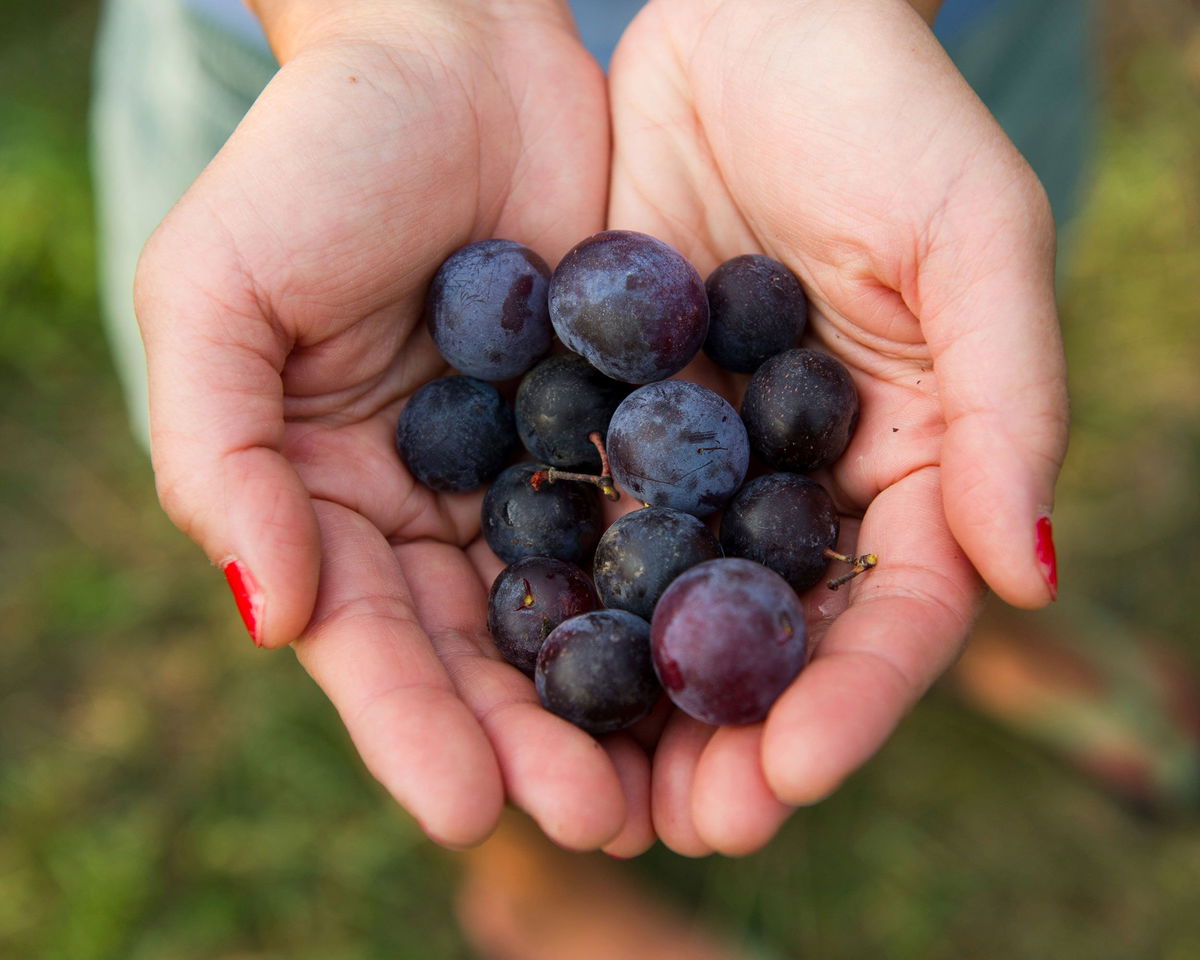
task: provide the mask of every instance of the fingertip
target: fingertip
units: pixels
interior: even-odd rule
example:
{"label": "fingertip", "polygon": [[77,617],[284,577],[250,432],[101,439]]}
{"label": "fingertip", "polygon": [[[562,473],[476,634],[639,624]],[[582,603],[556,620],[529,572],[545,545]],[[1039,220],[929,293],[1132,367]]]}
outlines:
{"label": "fingertip", "polygon": [[654,756],[651,786],[651,815],[655,832],[667,847],[681,856],[696,858],[710,855],[714,850],[700,835],[695,826],[692,813],[692,801],[696,769],[701,753],[716,729],[677,711],[667,723]]}
{"label": "fingertip", "polygon": [[[504,812],[506,799],[500,767],[489,743],[472,716],[453,694],[442,699],[444,704],[429,712],[443,711],[447,716],[441,724],[425,726],[418,723],[409,731],[411,740],[379,760],[388,767],[375,774],[398,802],[414,817],[425,834],[438,845],[451,849],[464,849],[476,846],[488,839],[496,829]],[[421,748],[412,742],[421,737],[426,738],[426,746],[440,742],[445,744],[444,750],[433,747],[438,759],[422,762]]]}
{"label": "fingertip", "polygon": [[[397,803],[405,809],[434,843],[451,848],[467,848],[481,843],[495,830],[504,806],[503,782],[491,748],[475,721],[452,693],[444,690],[413,690],[382,698],[347,726],[367,767]],[[424,712],[424,720],[412,716]]]}
{"label": "fingertip", "polygon": [[989,430],[963,429],[956,423],[948,432],[944,446],[942,472],[944,487],[943,503],[947,524],[956,540],[989,587],[1004,601],[1019,608],[1038,609],[1057,599],[1058,577],[1050,508],[1057,471],[1037,470],[1027,466],[1017,445]]}
{"label": "fingertip", "polygon": [[812,806],[825,800],[839,788],[845,776],[844,768],[827,755],[821,743],[814,741],[805,716],[807,705],[794,699],[777,702],[763,729],[760,751],[764,783],[778,802],[793,808]]}
{"label": "fingertip", "polygon": [[606,738],[603,744],[617,773],[626,800],[626,816],[620,831],[602,847],[603,852],[617,859],[628,859],[638,856],[651,848],[656,840],[650,810],[650,761],[646,754],[629,735],[620,734]]}
{"label": "fingertip", "polygon": [[705,748],[696,769],[692,808],[692,816],[696,831],[703,841],[716,852],[729,857],[743,857],[758,851],[769,842],[790,815],[793,808],[779,800],[764,777],[762,758],[763,723],[740,727],[718,728]]}
{"label": "fingertip", "polygon": [[764,759],[764,779],[772,793],[779,802],[793,808],[813,806],[825,800],[839,789],[844,778],[840,776],[831,776],[829,768],[807,764],[794,756],[788,757],[773,744],[767,748],[768,759]]}
{"label": "fingertip", "polygon": [[620,778],[606,750],[591,736],[533,703],[512,704],[502,719],[488,718],[483,724],[496,747],[510,798],[536,822],[548,839],[563,848],[579,852],[601,849],[620,834],[627,820],[626,800]]}
{"label": "fingertip", "polygon": [[460,852],[478,847],[492,836],[499,825],[504,805],[500,803],[494,809],[489,805],[480,805],[476,818],[472,821],[464,821],[445,824],[432,823],[414,816],[418,827],[434,844],[453,852]]}
{"label": "fingertip", "polygon": [[765,783],[779,802],[798,807],[816,805],[837,791],[849,774],[868,760],[890,734],[915,696],[897,672],[884,661],[873,655],[849,652],[813,661],[773,707],[764,727],[761,753]]}
{"label": "fingertip", "polygon": [[223,471],[223,496],[216,502],[224,502],[225,516],[209,533],[237,606],[252,640],[260,647],[274,649],[288,645],[305,631],[313,614],[319,578],[321,552],[318,522],[309,495],[290,465],[276,452],[260,448],[235,456]]}

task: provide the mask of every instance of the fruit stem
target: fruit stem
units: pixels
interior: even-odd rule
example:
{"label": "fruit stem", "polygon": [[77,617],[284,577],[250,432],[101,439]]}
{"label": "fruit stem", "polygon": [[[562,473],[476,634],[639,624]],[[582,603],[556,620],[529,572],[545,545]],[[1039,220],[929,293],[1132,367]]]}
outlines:
{"label": "fruit stem", "polygon": [[601,434],[597,431],[592,431],[588,436],[589,441],[595,446],[601,461],[601,475],[611,480],[611,470],[605,446]]}
{"label": "fruit stem", "polygon": [[845,555],[827,548],[824,552],[824,556],[832,560],[836,560],[850,565],[852,569],[847,573],[827,581],[827,587],[835,591],[841,586],[863,573],[877,566],[879,560],[876,554],[870,553],[859,556]]}
{"label": "fruit stem", "polygon": [[601,461],[602,474],[597,476],[564,471],[551,466],[537,471],[530,477],[530,482],[535,490],[539,490],[543,483],[553,483],[559,480],[564,480],[589,483],[600,488],[605,497],[614,502],[619,501],[621,495],[616,489],[611,474],[608,460],[601,436],[596,430],[589,434],[589,439],[597,448]]}

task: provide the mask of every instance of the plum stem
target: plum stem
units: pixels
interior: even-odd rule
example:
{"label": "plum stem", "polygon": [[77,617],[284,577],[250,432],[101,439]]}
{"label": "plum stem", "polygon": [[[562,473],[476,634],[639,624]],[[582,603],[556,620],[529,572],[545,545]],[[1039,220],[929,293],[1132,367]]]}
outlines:
{"label": "plum stem", "polygon": [[590,483],[600,488],[605,497],[615,502],[620,500],[620,493],[616,490],[611,473],[607,455],[601,436],[598,431],[593,431],[588,438],[596,447],[600,456],[602,473],[598,476],[560,470],[552,466],[536,471],[530,478],[530,482],[535,490],[540,490],[543,483],[552,483],[561,480]]}
{"label": "plum stem", "polygon": [[852,569],[847,573],[826,582],[828,588],[836,591],[839,587],[852,580],[859,575],[877,566],[879,560],[876,554],[870,553],[859,556],[841,554],[831,549],[826,548],[823,555],[829,559],[849,564]]}
{"label": "plum stem", "polygon": [[[592,431],[588,436],[589,441],[595,446],[601,461],[601,472],[602,478],[607,478],[611,487],[612,481],[611,470],[605,446],[601,434],[597,431]],[[611,499],[617,499],[616,496]]]}

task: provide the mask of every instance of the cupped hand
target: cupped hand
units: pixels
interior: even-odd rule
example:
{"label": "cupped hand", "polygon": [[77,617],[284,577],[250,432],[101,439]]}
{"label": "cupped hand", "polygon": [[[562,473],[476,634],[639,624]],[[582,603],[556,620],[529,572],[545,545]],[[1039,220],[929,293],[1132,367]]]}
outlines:
{"label": "cupped hand", "polygon": [[149,359],[153,455],[161,499],[173,520],[246,588],[246,619],[256,642],[269,648],[290,644],[338,709],[367,766],[434,839],[453,846],[479,841],[492,829],[506,798],[527,810],[558,843],[581,848],[648,843],[648,762],[630,741],[596,742],[539,707],[530,681],[499,660],[486,635],[484,598],[497,562],[479,541],[479,495],[436,495],[414,482],[393,451],[393,427],[407,396],[446,369],[420,319],[423,292],[442,258],[466,243],[495,235],[525,242],[553,264],[572,243],[602,227],[608,179],[608,124],[604,81],[558,3],[545,0],[449,0],[418,4],[358,2],[329,7],[309,23],[283,16],[287,35],[271,37],[284,65],[219,155],[160,227],[145,250],[137,278],[137,305]]}
{"label": "cupped hand", "polygon": [[[819,586],[807,597],[817,652],[761,724],[715,730],[677,713],[669,720],[653,759],[653,824],[666,844],[683,854],[746,853],[765,843],[793,808],[826,796],[881,745],[907,710],[959,653],[986,583],[1009,603],[1032,608],[1048,602],[1057,590],[1047,523],[1066,438],[1065,374],[1053,292],[1054,233],[1047,202],[1034,175],[949,61],[922,20],[901,0],[654,0],[632,24],[614,58],[611,74],[614,150],[609,226],[647,231],[678,246],[704,273],[735,254],[761,252],[784,261],[802,278],[813,304],[807,341],[846,363],[862,397],[862,417],[849,450],[823,477],[844,515],[843,551],[878,554],[879,567],[834,594]],[[685,376],[714,377],[700,361]]]}

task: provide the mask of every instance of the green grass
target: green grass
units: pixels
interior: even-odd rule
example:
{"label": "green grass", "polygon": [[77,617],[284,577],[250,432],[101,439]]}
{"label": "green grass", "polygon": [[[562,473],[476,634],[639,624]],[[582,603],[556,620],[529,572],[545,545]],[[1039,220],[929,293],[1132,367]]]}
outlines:
{"label": "green grass", "polygon": [[[467,955],[451,916],[454,862],[427,842],[364,773],[327,703],[288,654],[262,655],[247,643],[219,576],[160,514],[145,457],[130,437],[98,316],[84,121],[93,4],[58,0],[40,5],[0,2],[6,29],[0,47],[0,639],[0,956],[71,960],[227,958],[453,958]],[[876,759],[831,801],[800,813],[766,852],[740,861],[689,862],[660,850],[627,867],[772,956],[937,958],[1200,957],[1200,824],[1192,815],[1156,823],[1136,819],[1049,756],[935,690]],[[1195,661],[1200,459],[1200,180],[1200,16],[1165,2],[1158,17],[1132,17],[1110,42],[1111,78],[1094,193],[1081,216],[1062,294],[1077,424],[1057,514],[1065,585],[1158,635],[1177,640]]]}

